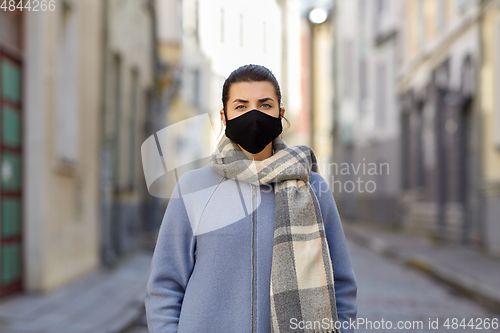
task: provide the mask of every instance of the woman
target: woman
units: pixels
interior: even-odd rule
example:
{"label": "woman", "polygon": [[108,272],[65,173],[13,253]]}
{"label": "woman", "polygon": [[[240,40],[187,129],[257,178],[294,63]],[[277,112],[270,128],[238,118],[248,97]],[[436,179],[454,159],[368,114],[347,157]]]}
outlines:
{"label": "woman", "polygon": [[226,131],[211,158],[211,165],[184,173],[176,185],[163,219],[153,257],[145,302],[149,333],[238,332],[353,332],[349,324],[356,319],[357,308],[356,304],[357,286],[344,234],[334,199],[326,181],[318,172],[315,155],[308,146],[287,147],[280,137],[285,110],[281,105],[280,88],[273,74],[265,66],[245,65],[232,72],[224,83],[222,95],[223,108],[220,112]]}

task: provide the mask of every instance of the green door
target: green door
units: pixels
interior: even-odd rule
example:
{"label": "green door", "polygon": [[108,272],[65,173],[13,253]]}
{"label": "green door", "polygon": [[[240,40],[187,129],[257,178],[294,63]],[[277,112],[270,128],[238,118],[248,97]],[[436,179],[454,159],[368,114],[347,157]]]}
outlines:
{"label": "green door", "polygon": [[[3,49],[0,43],[0,297],[22,290],[22,273],[23,269],[22,242],[22,68],[21,55],[15,51],[20,49],[20,42],[11,36],[21,36],[20,15],[14,14],[7,16],[8,27],[7,32],[11,38],[3,39],[3,44],[11,46]],[[3,31],[4,38],[7,31]]]}

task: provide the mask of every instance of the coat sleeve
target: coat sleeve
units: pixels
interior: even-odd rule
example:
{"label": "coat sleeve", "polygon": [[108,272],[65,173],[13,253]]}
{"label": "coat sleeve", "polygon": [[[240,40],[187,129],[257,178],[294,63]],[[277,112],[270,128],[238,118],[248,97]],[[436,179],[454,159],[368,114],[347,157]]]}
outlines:
{"label": "coat sleeve", "polygon": [[145,305],[148,328],[150,333],[173,333],[177,332],[180,313],[186,287],[194,267],[196,239],[193,234],[187,213],[180,191],[181,178],[174,189],[172,197],[169,202],[162,221],[152,259],[150,270],[150,276],[146,288]]}
{"label": "coat sleeve", "polygon": [[332,261],[334,273],[334,282],[338,319],[342,324],[341,333],[351,333],[355,330],[349,326],[350,322],[355,322],[357,314],[357,306],[356,302],[357,294],[357,281],[353,269],[347,243],[340,218],[334,198],[329,186],[325,179],[319,174],[312,172],[311,180],[311,184],[315,191],[319,201],[325,227],[325,231]]}

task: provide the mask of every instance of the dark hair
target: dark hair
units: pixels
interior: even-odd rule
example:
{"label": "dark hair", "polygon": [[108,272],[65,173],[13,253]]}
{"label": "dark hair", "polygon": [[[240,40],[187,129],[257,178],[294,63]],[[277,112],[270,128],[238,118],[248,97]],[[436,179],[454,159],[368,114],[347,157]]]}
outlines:
{"label": "dark hair", "polygon": [[240,67],[232,72],[227,78],[224,83],[222,93],[222,97],[223,109],[227,120],[227,104],[229,97],[229,93],[230,87],[232,83],[243,82],[254,82],[267,81],[273,84],[275,88],[276,95],[278,99],[278,104],[281,108],[281,91],[278,83],[275,77],[271,71],[267,68],[263,66],[259,65],[252,64],[248,64]]}

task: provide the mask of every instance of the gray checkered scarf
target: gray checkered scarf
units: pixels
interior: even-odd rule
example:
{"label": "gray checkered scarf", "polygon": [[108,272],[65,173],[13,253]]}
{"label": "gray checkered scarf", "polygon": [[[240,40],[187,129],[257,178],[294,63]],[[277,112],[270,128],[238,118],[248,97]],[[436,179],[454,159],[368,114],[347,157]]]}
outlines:
{"label": "gray checkered scarf", "polygon": [[[270,287],[271,329],[272,333],[285,332],[332,332],[339,333],[340,329],[334,329],[332,323],[338,322],[335,294],[333,268],[318,199],[309,182],[311,170],[318,172],[316,158],[311,148],[301,145],[288,147],[279,136],[273,140],[275,152],[271,157],[261,161],[249,160],[236,143],[224,135],[211,157],[211,165],[222,176],[258,185],[274,182],[275,203],[275,220],[273,254]],[[304,324],[312,324],[313,329],[294,329],[302,320]]]}

